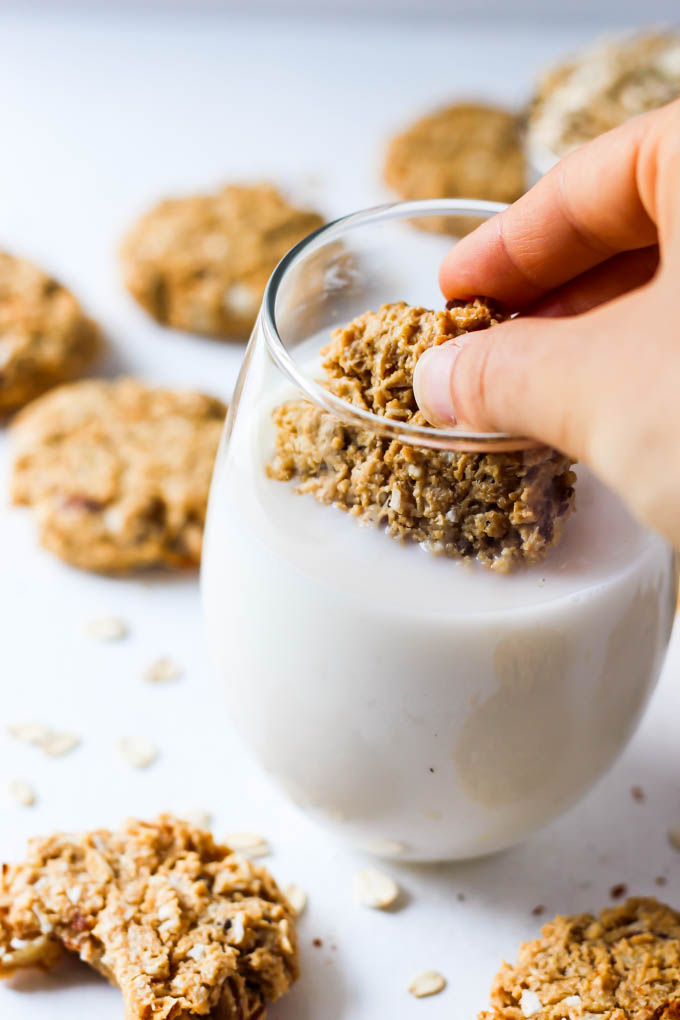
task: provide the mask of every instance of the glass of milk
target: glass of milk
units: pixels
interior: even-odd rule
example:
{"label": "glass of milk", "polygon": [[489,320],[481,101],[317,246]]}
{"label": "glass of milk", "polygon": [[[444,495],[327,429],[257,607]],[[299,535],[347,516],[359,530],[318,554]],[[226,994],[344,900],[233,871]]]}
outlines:
{"label": "glass of milk", "polygon": [[522,840],[568,808],[607,770],[629,741],[660,673],[672,625],[677,591],[673,554],[666,543],[634,520],[615,496],[584,468],[577,467],[576,511],[567,522],[563,539],[542,564],[506,575],[432,554],[414,544],[402,544],[346,513],[265,474],[274,450],[273,408],[301,394],[342,419],[422,447],[459,450],[510,449],[529,444],[511,437],[411,427],[368,414],[331,395],[320,384],[320,351],[334,328],[383,303],[401,300],[431,308],[443,307],[436,271],[451,239],[415,229],[410,219],[436,216],[490,217],[503,207],[474,201],[437,200],[396,204],[347,216],[308,237],[283,260],[271,279],[236,388],[214,474],[203,555],[202,591],[209,638],[231,717],[261,763],[293,801],[338,834],[371,853],[409,860],[457,859],[488,853]]}

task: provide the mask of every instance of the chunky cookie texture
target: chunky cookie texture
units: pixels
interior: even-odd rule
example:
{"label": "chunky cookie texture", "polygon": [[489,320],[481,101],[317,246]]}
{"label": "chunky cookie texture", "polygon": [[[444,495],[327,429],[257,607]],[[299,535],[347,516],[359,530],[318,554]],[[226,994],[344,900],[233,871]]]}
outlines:
{"label": "chunky cookie texture", "polygon": [[[451,198],[468,198],[513,203],[526,189],[526,171],[518,117],[506,110],[475,104],[455,104],[424,117],[392,140],[388,149],[384,169],[384,181],[404,199]],[[427,217],[414,221],[421,229],[462,235],[478,224],[468,217]]]}
{"label": "chunky cookie texture", "polygon": [[133,379],[91,380],[63,386],[38,399],[16,417],[13,432],[16,453],[12,479],[13,501],[33,506],[42,542],[54,554],[83,569],[114,572],[155,565],[175,567],[193,566],[199,564],[210,479],[226,409],[220,400],[200,394],[149,387]]}
{"label": "chunky cookie texture", "polygon": [[[560,537],[564,523],[573,506],[575,477],[568,459],[550,448],[515,453],[481,454],[441,452],[407,445],[347,423],[303,399],[291,401],[275,409],[276,449],[267,474],[280,481],[297,480],[299,493],[311,493],[322,503],[333,504],[368,522],[384,525],[391,537],[423,543],[430,551],[458,558],[476,558],[485,566],[503,573],[522,563],[539,563]],[[415,401],[412,384],[415,365],[423,350],[470,332],[494,326],[502,316],[491,304],[480,299],[448,310],[433,311],[400,303],[385,305],[377,312],[368,312],[333,333],[330,345],[323,352],[324,385],[334,394],[356,406],[396,422],[427,424]]]}
{"label": "chunky cookie texture", "polygon": [[83,372],[94,358],[100,346],[99,332],[95,324],[85,315],[73,294],[51,277],[29,262],[6,253],[0,253],[0,417],[16,410],[51,387],[74,377]]}
{"label": "chunky cookie texture", "polygon": [[119,832],[100,830],[77,836],[61,835],[30,841],[25,862],[3,866],[0,882],[0,978],[30,966],[49,968],[57,964],[63,949],[73,952],[122,990],[126,1020],[185,1020],[197,1016],[219,1020],[263,1020],[267,1004],[284,994],[298,975],[297,942],[292,910],[269,873],[214,842],[210,834],[166,814],[154,822],[128,821]]}
{"label": "chunky cookie texture", "polygon": [[677,1020],[680,1016],[680,913],[652,899],[630,899],[622,906],[603,910],[598,918],[589,913],[568,917],[558,917],[543,928],[542,937],[521,947],[516,965],[504,964],[492,986],[490,1010],[480,1013],[479,1020],[525,1020],[531,1016],[541,1020],[657,1020]]}
{"label": "chunky cookie texture", "polygon": [[122,260],[126,285],[133,296],[155,319],[164,324],[197,333],[235,339],[247,338],[253,326],[267,281],[277,263],[289,249],[325,222],[316,212],[294,208],[272,185],[229,185],[216,193],[163,201],[144,215],[128,235],[122,246]]}

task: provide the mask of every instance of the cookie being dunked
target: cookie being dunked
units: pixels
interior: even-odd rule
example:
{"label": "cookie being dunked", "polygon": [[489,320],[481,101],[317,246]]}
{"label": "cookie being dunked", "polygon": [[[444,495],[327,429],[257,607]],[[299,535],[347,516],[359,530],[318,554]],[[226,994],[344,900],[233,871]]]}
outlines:
{"label": "cookie being dunked", "polygon": [[[574,477],[569,459],[549,448],[514,453],[476,454],[432,450],[386,438],[368,428],[349,424],[304,399],[287,402],[275,410],[276,452],[267,469],[270,477],[283,481],[296,479],[299,493],[311,493],[321,502],[335,505],[368,522],[383,525],[392,537],[422,543],[428,550],[455,558],[476,558],[485,566],[504,573],[521,564],[539,563],[559,538],[574,501]],[[368,312],[332,334],[331,343],[323,352],[324,387],[350,404],[394,422],[427,425],[413,393],[413,371],[422,351],[470,332],[493,327],[503,317],[490,303],[479,300],[439,312],[399,303],[385,305],[377,312]]]}

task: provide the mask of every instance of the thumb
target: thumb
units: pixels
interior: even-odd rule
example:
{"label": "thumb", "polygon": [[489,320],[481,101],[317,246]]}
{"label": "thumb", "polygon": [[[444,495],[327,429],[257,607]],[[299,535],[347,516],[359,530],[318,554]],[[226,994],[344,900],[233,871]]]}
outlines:
{"label": "thumb", "polygon": [[414,374],[414,390],[417,403],[428,421],[435,426],[463,425],[476,431],[501,431],[530,437],[553,446],[579,460],[584,457],[589,428],[601,397],[603,344],[595,341],[612,333],[604,321],[595,326],[594,319],[606,318],[603,308],[594,312],[563,319],[521,317],[427,350],[420,358]]}

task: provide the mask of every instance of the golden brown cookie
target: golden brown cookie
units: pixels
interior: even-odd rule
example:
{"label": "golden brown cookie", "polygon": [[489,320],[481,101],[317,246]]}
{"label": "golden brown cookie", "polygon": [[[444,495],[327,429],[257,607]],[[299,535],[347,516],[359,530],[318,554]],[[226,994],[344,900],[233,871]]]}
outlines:
{"label": "golden brown cookie", "polygon": [[12,481],[13,501],[33,506],[43,544],[56,555],[77,566],[96,571],[121,571],[153,565],[190,566],[199,564],[210,477],[226,410],[220,400],[200,394],[149,387],[133,379],[89,380],[60,387],[30,404],[17,416],[13,429],[16,452]]}
{"label": "golden brown cookie", "polygon": [[[479,454],[444,452],[406,445],[363,428],[348,424],[305,399],[289,401],[275,410],[276,446],[267,474],[278,481],[297,480],[299,493],[312,493],[320,502],[335,505],[368,522],[384,526],[391,537],[422,543],[428,550],[455,558],[477,558],[482,565],[503,573],[522,563],[539,563],[559,539],[574,502],[574,477],[569,459],[548,448],[515,453]],[[504,317],[489,303],[479,299],[447,310],[434,311],[401,303],[385,305],[377,312],[368,312],[332,334],[331,343],[323,352],[324,385],[338,397],[359,408],[388,419],[423,426],[427,424],[415,401],[412,378],[417,360],[426,349],[471,332],[492,327]]]}
{"label": "golden brown cookie", "polygon": [[61,834],[29,842],[27,860],[21,864],[4,865],[0,882],[0,978],[30,966],[52,968],[66,948],[102,974],[123,993],[126,1020],[186,1020],[198,1016],[215,1020],[264,1020],[267,1004],[285,993],[298,975],[297,945],[293,911],[268,872],[215,843],[209,833],[165,814],[153,822],[128,821],[119,832],[101,830],[75,836]]}
{"label": "golden brown cookie", "polygon": [[65,287],[28,261],[0,252],[0,418],[15,410],[53,386],[79,375],[93,359],[99,347],[99,333],[95,324],[85,316],[76,299]]}
{"label": "golden brown cookie", "polygon": [[[513,203],[526,189],[526,172],[518,118],[508,111],[479,104],[456,104],[440,110],[419,120],[393,139],[388,149],[384,169],[384,180],[402,199],[467,198]],[[445,233],[464,234],[480,221],[464,217],[427,217],[415,221],[420,228]]]}
{"label": "golden brown cookie", "polygon": [[541,938],[521,945],[517,965],[504,964],[491,987],[491,1010],[480,1013],[480,1020],[578,1020],[666,1020],[680,1020],[680,913],[652,899],[629,899],[623,906],[604,909],[598,917],[589,913],[557,918],[543,928]]}
{"label": "golden brown cookie", "polygon": [[139,303],[158,321],[173,327],[207,335],[235,339],[247,338],[254,324],[267,281],[277,263],[289,249],[325,222],[316,212],[294,208],[271,184],[230,185],[213,194],[171,199],[162,202],[144,215],[127,236],[122,247],[122,259],[126,286]]}

